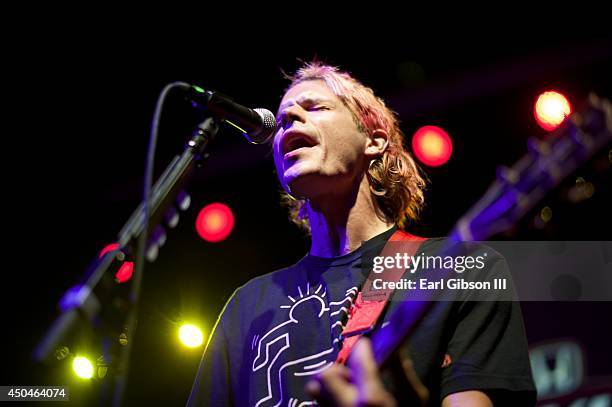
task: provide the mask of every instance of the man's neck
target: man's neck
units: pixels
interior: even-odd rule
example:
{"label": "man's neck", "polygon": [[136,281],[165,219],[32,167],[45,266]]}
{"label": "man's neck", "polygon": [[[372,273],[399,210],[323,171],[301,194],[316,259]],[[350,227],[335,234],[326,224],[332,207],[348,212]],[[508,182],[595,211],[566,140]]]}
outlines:
{"label": "man's neck", "polygon": [[311,229],[311,244],[310,255],[322,257],[337,257],[356,250],[364,242],[386,231],[392,227],[393,223],[382,219],[378,213],[370,191],[367,179],[364,176],[359,185],[358,190],[345,197],[336,195],[319,199],[315,202],[308,202],[308,216]]}

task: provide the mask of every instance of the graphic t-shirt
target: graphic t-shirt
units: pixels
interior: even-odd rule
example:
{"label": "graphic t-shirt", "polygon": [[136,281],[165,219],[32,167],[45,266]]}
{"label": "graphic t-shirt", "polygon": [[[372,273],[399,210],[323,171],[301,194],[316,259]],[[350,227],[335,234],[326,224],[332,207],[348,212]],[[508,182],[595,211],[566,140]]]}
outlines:
{"label": "graphic t-shirt", "polygon": [[[340,335],[346,323],[349,311],[362,284],[368,276],[368,268],[361,265],[365,253],[380,252],[389,238],[396,231],[395,227],[366,242],[354,252],[336,258],[324,258],[308,255],[292,266],[253,279],[235,291],[223,310],[203,357],[188,405],[209,406],[284,406],[293,407],[318,405],[303,389],[306,383],[334,362],[341,346]],[[405,344],[418,376],[430,391],[430,405],[439,405],[447,394],[468,390],[483,390],[499,405],[534,405],[535,392],[528,359],[527,346],[519,304],[511,301],[499,302],[454,301],[450,302],[436,302],[421,321]],[[488,256],[486,267],[491,274],[503,276],[507,269],[502,256]],[[419,248],[419,253],[436,253],[442,247],[443,239],[429,239]],[[376,329],[386,329],[388,317],[399,302],[391,300]],[[387,375],[383,378],[389,390],[394,393],[403,388]]]}

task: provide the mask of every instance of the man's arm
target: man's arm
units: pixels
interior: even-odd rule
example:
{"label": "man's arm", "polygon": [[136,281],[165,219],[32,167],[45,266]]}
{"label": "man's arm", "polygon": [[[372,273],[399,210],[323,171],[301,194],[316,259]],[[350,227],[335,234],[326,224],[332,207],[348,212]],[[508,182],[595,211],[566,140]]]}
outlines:
{"label": "man's arm", "polygon": [[335,364],[321,373],[316,380],[310,381],[305,388],[322,406],[335,406],[348,407],[357,406],[380,407],[393,407],[397,406],[396,400],[383,386],[374,358],[370,340],[362,337],[356,344],[348,361],[348,367],[340,364]]}
{"label": "man's arm", "polygon": [[[349,362],[349,366],[335,365],[326,370],[314,381],[308,382],[307,391],[313,395],[323,406],[327,405],[347,407],[352,406],[389,407],[398,405],[393,397],[383,386],[374,358],[370,342],[367,338],[363,338],[356,344]],[[451,394],[445,397],[442,403],[442,407],[460,407],[464,406],[477,407],[493,407],[492,402],[486,394],[480,391],[465,391]]]}
{"label": "man's arm", "polygon": [[187,404],[187,406],[227,406],[234,405],[231,388],[231,364],[229,358],[229,341],[223,325],[223,318],[227,316],[230,312],[231,304],[235,299],[239,290],[238,288],[226,303],[217,320],[207,343]]}
{"label": "man's arm", "polygon": [[492,407],[493,404],[490,398],[484,393],[480,391],[475,390],[471,391],[467,391],[451,394],[445,397],[442,403],[442,407],[462,407],[466,406],[485,407]]}

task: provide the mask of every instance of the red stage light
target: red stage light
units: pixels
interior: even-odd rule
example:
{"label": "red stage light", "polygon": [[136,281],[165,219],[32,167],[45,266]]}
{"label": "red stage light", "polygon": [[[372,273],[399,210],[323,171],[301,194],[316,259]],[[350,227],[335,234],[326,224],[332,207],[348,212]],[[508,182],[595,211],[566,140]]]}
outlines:
{"label": "red stage light", "polygon": [[218,242],[227,238],[233,229],[234,223],[234,216],[230,208],[224,204],[220,203],[212,203],[201,209],[196,221],[196,230],[202,239],[211,242]]}
{"label": "red stage light", "polygon": [[116,271],[115,277],[118,283],[122,283],[126,282],[132,277],[134,265],[133,262],[126,262],[121,265],[121,266],[117,272]]}
{"label": "red stage light", "polygon": [[[120,267],[116,273],[115,277],[118,283],[123,283],[128,281],[131,277],[133,273],[133,269],[134,265],[133,262],[125,261]],[[102,258],[107,252],[119,249],[119,243],[111,243],[104,247],[99,254],[99,258]]]}
{"label": "red stage light", "polygon": [[433,167],[441,166],[447,162],[451,156],[452,152],[452,141],[448,133],[441,128],[436,126],[423,126],[414,133],[412,140],[412,145],[413,151],[418,160],[424,164]]}
{"label": "red stage light", "polygon": [[112,243],[107,245],[100,251],[99,256],[99,258],[102,258],[106,253],[119,249],[119,244],[117,243]]}
{"label": "red stage light", "polygon": [[542,92],[538,98],[534,107],[534,115],[537,122],[544,130],[551,131],[557,128],[572,112],[572,108],[567,98],[563,94],[553,91]]}

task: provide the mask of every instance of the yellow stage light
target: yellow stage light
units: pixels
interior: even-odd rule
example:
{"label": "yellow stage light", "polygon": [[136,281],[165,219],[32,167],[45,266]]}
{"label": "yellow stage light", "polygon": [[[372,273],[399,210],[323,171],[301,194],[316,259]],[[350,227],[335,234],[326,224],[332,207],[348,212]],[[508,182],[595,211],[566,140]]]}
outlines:
{"label": "yellow stage light", "polygon": [[92,379],[94,372],[94,367],[91,361],[85,357],[79,356],[74,358],[72,366],[75,373],[78,377],[85,379]]}
{"label": "yellow stage light", "polygon": [[186,324],[181,326],[179,330],[179,337],[181,341],[184,345],[188,347],[195,348],[201,346],[203,342],[203,334],[201,330],[196,326],[192,324]]}

